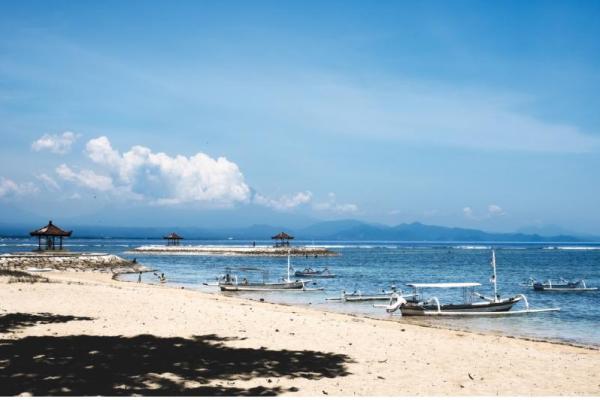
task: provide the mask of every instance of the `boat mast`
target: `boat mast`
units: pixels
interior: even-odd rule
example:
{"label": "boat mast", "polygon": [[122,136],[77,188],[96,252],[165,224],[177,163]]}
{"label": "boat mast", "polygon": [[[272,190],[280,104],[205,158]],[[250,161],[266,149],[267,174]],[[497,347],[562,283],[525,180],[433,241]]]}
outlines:
{"label": "boat mast", "polygon": [[287,281],[289,282],[291,281],[290,276],[290,270],[291,266],[290,257],[290,249],[288,249],[287,266]]}
{"label": "boat mast", "polygon": [[491,262],[493,270],[493,274],[491,280],[493,284],[494,288],[494,302],[498,302],[497,287],[496,269],[496,265],[495,250],[492,249],[492,262]]}

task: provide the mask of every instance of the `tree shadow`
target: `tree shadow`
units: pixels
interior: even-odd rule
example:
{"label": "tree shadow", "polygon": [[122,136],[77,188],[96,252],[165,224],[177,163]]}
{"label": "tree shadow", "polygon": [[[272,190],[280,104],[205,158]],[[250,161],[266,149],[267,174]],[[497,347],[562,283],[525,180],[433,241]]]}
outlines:
{"label": "tree shadow", "polygon": [[149,335],[142,335],[133,337],[76,335],[60,337],[26,337],[21,339],[0,341],[0,395],[5,396],[27,393],[38,396],[57,395],[75,395],[79,396],[100,395],[183,395],[187,396],[242,395],[273,395],[298,390],[293,387],[283,388],[279,386],[268,387],[262,385],[249,388],[238,388],[226,381],[240,382],[258,378],[275,378],[279,377],[317,379],[349,375],[345,364],[351,362],[350,358],[341,354],[305,351],[276,350],[226,347],[223,343],[236,338],[226,338],[213,335],[197,336],[190,339],[175,337],[162,338]]}
{"label": "tree shadow", "polygon": [[20,329],[38,324],[63,323],[75,320],[91,320],[94,318],[86,317],[80,317],[63,315],[59,315],[47,313],[34,314],[20,313],[12,313],[10,314],[0,315],[0,333],[4,333],[13,332]]}

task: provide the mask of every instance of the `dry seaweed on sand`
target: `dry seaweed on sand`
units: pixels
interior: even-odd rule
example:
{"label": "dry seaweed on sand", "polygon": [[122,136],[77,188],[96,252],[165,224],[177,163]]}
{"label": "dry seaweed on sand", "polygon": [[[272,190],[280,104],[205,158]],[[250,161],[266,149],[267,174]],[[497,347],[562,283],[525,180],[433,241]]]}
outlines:
{"label": "dry seaweed on sand", "polygon": [[0,278],[8,277],[7,283],[31,283],[42,282],[46,283],[50,281],[48,278],[38,275],[19,270],[4,268],[0,268]]}

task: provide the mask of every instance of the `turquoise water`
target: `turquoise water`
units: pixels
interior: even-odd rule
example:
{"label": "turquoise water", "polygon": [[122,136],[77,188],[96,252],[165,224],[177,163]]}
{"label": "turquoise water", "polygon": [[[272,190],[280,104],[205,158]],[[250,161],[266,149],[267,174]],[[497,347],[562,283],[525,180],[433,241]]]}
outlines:
{"label": "turquoise water", "polygon": [[[337,311],[394,319],[409,319],[397,315],[389,317],[382,309],[373,308],[371,303],[356,304],[329,302],[324,298],[339,297],[341,289],[348,291],[360,290],[364,293],[379,292],[393,285],[406,290],[405,284],[413,282],[478,282],[483,285],[479,291],[485,294],[492,293],[490,259],[492,245],[496,250],[499,294],[506,297],[521,293],[525,294],[533,308],[561,307],[560,312],[498,318],[469,318],[433,319],[428,322],[479,331],[492,331],[510,335],[534,337],[600,346],[600,291],[585,293],[542,293],[518,285],[530,276],[540,279],[552,278],[585,279],[588,286],[600,287],[600,244],[522,244],[496,243],[492,244],[357,242],[320,243],[339,253],[340,257],[292,257],[292,266],[297,269],[329,267],[338,277],[315,281],[324,291],[283,293],[233,294],[237,296]],[[235,272],[252,280],[263,278],[263,274],[253,269],[263,269],[268,280],[276,280],[286,275],[286,257],[252,257],[128,254],[127,251],[140,245],[163,244],[154,240],[72,239],[67,244],[74,251],[98,251],[114,253],[127,258],[136,258],[142,264],[159,269],[167,276],[169,285],[180,286],[201,291],[216,292],[217,288],[203,285],[202,282],[213,281],[229,267],[234,269],[249,268],[246,272]],[[0,252],[25,251],[35,245],[30,239],[1,239]],[[460,290],[445,289],[424,294],[437,295],[443,302],[461,299]],[[186,244],[222,245],[248,244],[234,241],[199,241],[187,240]],[[153,274],[145,274],[144,281],[157,282]],[[125,279],[135,280],[138,276],[129,276]]]}

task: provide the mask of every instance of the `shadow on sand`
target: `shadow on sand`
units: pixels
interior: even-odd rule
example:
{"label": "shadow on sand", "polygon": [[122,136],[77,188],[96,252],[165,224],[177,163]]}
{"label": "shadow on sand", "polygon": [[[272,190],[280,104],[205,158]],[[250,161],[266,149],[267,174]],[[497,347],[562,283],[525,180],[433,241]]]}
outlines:
{"label": "shadow on sand", "polygon": [[0,333],[4,333],[13,332],[33,325],[40,324],[63,323],[75,320],[91,320],[94,318],[84,317],[79,317],[62,315],[58,315],[47,313],[34,314],[20,313],[12,313],[10,314],[0,315]]}
{"label": "shadow on sand", "polygon": [[274,395],[298,389],[291,387],[267,387],[262,385],[249,388],[240,388],[227,382],[263,378],[266,385],[273,378],[282,377],[314,379],[329,378],[348,375],[346,365],[351,361],[346,355],[311,351],[293,351],[226,347],[223,342],[237,339],[220,337],[213,335],[197,336],[191,339],[176,337],[162,338],[149,335],[142,335],[133,337],[76,335],[60,337],[43,336],[9,340],[0,340],[0,395],[6,396],[27,393],[40,396],[49,395],[184,395],[188,396],[237,395]]}

